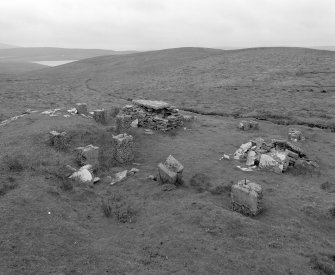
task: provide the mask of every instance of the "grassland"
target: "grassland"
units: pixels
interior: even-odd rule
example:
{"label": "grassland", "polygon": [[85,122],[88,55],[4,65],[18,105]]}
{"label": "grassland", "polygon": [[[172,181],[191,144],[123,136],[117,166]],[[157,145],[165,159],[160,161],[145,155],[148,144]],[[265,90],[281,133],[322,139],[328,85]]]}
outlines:
{"label": "grassland", "polygon": [[[93,144],[103,148],[107,157],[115,123],[112,119],[107,126],[79,116],[53,117],[34,113],[0,127],[0,209],[0,274],[333,274],[335,269],[334,169],[335,145],[333,129],[334,117],[333,109],[335,58],[334,52],[289,48],[252,49],[233,51],[224,51],[209,49],[186,48],[119,56],[98,57],[35,72],[0,78],[1,115],[3,119],[22,113],[27,108],[42,110],[52,107],[71,107],[77,102],[86,102],[90,109],[127,104],[129,98],[142,98],[167,100],[179,107],[200,113],[197,120],[176,131],[145,136],[142,128],[130,130],[136,141],[134,165],[102,165],[97,173],[103,180],[92,187],[68,182],[64,174],[66,164],[78,167],[73,149],[78,146]],[[280,175],[265,171],[241,172],[233,161],[219,160],[223,154],[232,153],[244,142],[259,136],[267,138],[287,136],[288,123],[313,123],[316,127],[300,126],[307,139],[299,144],[320,166],[320,172],[306,174],[293,171]],[[233,183],[246,177],[260,184],[264,191],[264,212],[255,218],[248,218],[230,210],[230,188]],[[185,185],[177,188],[169,188],[147,178],[170,153],[185,165],[184,177]],[[67,131],[70,137],[67,149],[58,151],[48,145],[48,134],[50,130]],[[260,131],[242,132],[238,130],[236,117],[260,117]],[[132,167],[140,168],[140,172],[113,186],[109,185],[107,176]],[[202,187],[192,185],[197,178]]]}

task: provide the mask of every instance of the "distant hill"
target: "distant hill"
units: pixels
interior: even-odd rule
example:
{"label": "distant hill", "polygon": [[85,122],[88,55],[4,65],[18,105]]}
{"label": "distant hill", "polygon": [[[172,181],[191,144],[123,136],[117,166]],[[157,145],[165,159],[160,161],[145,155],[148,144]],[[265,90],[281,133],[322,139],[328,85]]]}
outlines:
{"label": "distant hill", "polygon": [[132,53],[129,51],[115,51],[111,50],[89,49],[71,49],[63,48],[41,47],[23,47],[21,48],[14,48],[0,49],[0,60],[13,61],[41,61],[50,60],[48,61],[57,60],[68,60],[66,59],[74,60],[78,60],[93,57],[105,55],[110,55],[125,54]]}
{"label": "distant hill", "polygon": [[0,48],[0,74],[15,74],[34,70],[39,69],[46,67],[46,66],[39,64],[35,64],[32,62],[39,61],[54,61],[75,60],[79,60],[94,57],[108,55],[115,55],[133,53],[130,51],[115,51],[111,50],[89,49],[70,49],[62,48],[40,47],[24,47],[12,48],[9,47],[5,48]]}
{"label": "distant hill", "polygon": [[0,44],[0,49],[7,49],[14,48],[18,48],[20,47],[12,45],[1,43]]}
{"label": "distant hill", "polygon": [[335,46],[317,46],[315,47],[310,47],[314,49],[324,50],[335,51]]}
{"label": "distant hill", "polygon": [[[327,127],[335,122],[334,98],[330,97],[335,91],[335,52],[301,48],[255,48],[236,50],[223,50],[200,48],[181,48],[121,55],[102,56],[86,59],[60,66],[27,73],[21,76],[15,85],[6,85],[5,90],[9,91],[24,90],[31,93],[38,93],[39,97],[47,91],[56,91],[48,94],[48,99],[60,105],[78,102],[94,102],[96,107],[115,102],[119,99],[139,98],[168,101],[181,108],[207,113],[238,116],[251,116],[265,119],[280,120],[280,124],[294,120],[302,123]],[[328,110],[327,120],[322,116],[322,110]],[[30,81],[24,79],[35,79]]]}

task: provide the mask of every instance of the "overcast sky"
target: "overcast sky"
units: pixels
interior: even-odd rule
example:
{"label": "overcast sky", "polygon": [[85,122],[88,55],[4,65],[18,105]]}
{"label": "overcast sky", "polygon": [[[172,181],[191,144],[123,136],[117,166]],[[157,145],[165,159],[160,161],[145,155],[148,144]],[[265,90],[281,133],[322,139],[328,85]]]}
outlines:
{"label": "overcast sky", "polygon": [[335,45],[335,0],[0,0],[0,42],[22,46],[50,46],[80,48],[99,48],[121,50],[142,50],[157,49],[187,46],[220,47],[289,46]]}

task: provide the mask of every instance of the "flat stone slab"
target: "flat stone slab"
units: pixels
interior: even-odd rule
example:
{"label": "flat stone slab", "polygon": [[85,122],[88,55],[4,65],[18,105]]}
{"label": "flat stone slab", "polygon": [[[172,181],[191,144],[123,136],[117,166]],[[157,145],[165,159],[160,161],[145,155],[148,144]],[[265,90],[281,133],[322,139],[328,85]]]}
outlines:
{"label": "flat stone slab", "polygon": [[170,107],[170,104],[166,102],[162,101],[144,100],[133,100],[132,102],[136,105],[145,107],[150,108],[155,110],[159,110],[164,109]]}

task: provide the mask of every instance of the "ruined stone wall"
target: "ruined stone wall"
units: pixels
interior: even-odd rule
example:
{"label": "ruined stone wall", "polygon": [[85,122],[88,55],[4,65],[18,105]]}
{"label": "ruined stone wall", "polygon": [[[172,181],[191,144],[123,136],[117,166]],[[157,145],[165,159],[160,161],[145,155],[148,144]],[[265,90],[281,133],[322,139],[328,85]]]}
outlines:
{"label": "ruined stone wall", "polygon": [[143,106],[131,105],[127,105],[121,109],[121,113],[132,116],[132,120],[138,119],[138,126],[141,127],[148,128],[154,130],[160,130],[165,131],[174,129],[183,126],[183,118],[181,114],[179,114],[178,110],[172,107],[168,107],[157,110],[149,108]]}

